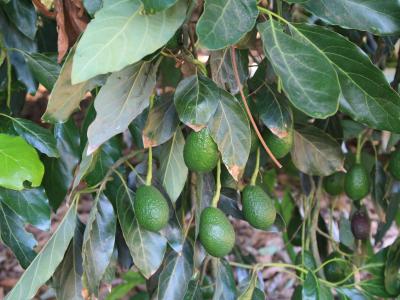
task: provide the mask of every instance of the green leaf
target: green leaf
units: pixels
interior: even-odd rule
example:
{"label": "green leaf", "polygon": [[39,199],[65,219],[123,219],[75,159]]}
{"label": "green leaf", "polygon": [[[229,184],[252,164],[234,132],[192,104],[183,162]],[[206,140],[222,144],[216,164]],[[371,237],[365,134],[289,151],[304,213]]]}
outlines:
{"label": "green leaf", "polygon": [[200,74],[198,74],[186,78],[180,82],[175,91],[174,100],[177,112],[181,121],[194,130],[198,131],[205,127],[210,119],[214,114],[218,106],[219,90],[215,83],[207,77]]}
{"label": "green leaf", "polygon": [[375,206],[375,209],[380,210],[385,208],[386,207],[386,203],[385,198],[386,188],[387,176],[384,170],[382,163],[377,158],[376,160],[373,169],[372,175],[372,179],[373,183],[372,186],[371,197],[374,202]]}
{"label": "green leaf", "polygon": [[355,249],[355,239],[353,234],[352,233],[350,220],[346,218],[342,215],[340,218],[339,225],[339,238],[341,243],[350,249]]}
{"label": "green leaf", "polygon": [[35,79],[45,87],[49,91],[51,91],[56,82],[59,75],[61,69],[56,60],[49,57],[43,54],[39,53],[34,53],[30,54],[26,52],[24,53],[27,63],[28,67]]}
{"label": "green leaf", "polygon": [[106,83],[101,89],[95,100],[94,104],[97,114],[95,119],[88,128],[88,140],[89,141],[88,154],[92,153],[102,144],[113,136],[126,130],[131,122],[149,105],[149,99],[155,86],[158,62],[144,62],[144,61],[127,67],[121,71],[113,74],[108,78]]}
{"label": "green leaf", "polygon": [[86,226],[83,239],[83,246],[82,250],[84,271],[85,281],[87,285],[89,293],[97,295],[98,294],[100,282],[104,276],[107,268],[109,266],[114,247],[116,228],[116,221],[114,211],[112,206],[108,199],[103,195],[99,195],[96,199],[90,213]]}
{"label": "green leaf", "polygon": [[1,241],[6,245],[11,248],[14,254],[23,268],[27,268],[31,262],[35,257],[36,254],[33,249],[37,244],[32,234],[27,232],[24,227],[24,223],[20,217],[12,210],[6,205],[2,202],[0,202],[0,233]]}
{"label": "green leaf", "polygon": [[57,267],[61,262],[74,234],[76,223],[76,202],[73,202],[56,231],[32,262],[20,278],[14,287],[9,293],[6,298],[8,300],[30,299],[34,297],[38,289],[50,279]]}
{"label": "green leaf", "polygon": [[145,148],[152,146],[154,147],[162,144],[169,140],[173,135],[179,125],[179,121],[175,106],[172,98],[168,95],[165,97],[156,98],[159,101],[155,101],[155,105],[150,109],[144,129],[142,134],[143,144]]}
{"label": "green leaf", "polygon": [[276,74],[281,77],[283,88],[289,99],[295,107],[310,116],[323,119],[336,113],[339,101],[340,89],[337,75],[330,62],[321,50],[312,44],[297,40],[283,32],[283,27],[271,18],[269,22],[259,23],[258,28],[263,42],[265,54],[271,62]]}
{"label": "green leaf", "polygon": [[305,300],[332,300],[334,299],[332,294],[329,288],[322,285],[321,284],[313,272],[308,272],[305,279],[302,290],[302,299]]}
{"label": "green leaf", "polygon": [[216,281],[215,291],[212,300],[237,300],[237,292],[235,283],[233,275],[232,269],[227,261],[223,259],[219,259],[216,265],[217,266]]}
{"label": "green leaf", "polygon": [[294,165],[301,171],[309,175],[327,176],[335,172],[343,170],[344,157],[341,151],[340,145],[330,136],[316,127],[308,126],[308,127],[294,131],[294,140],[293,147],[291,151],[291,155]]}
{"label": "green leaf", "polygon": [[80,159],[80,154],[79,150],[80,138],[78,129],[75,125],[72,119],[66,123],[60,124],[55,124],[54,129],[54,133],[57,143],[57,148],[60,155],[58,159],[45,157],[43,159],[46,171],[43,180],[43,186],[44,186],[52,208],[56,210],[62,202],[72,184],[74,171]]}
{"label": "green leaf", "polygon": [[384,285],[387,292],[393,296],[398,296],[400,293],[400,284],[398,276],[400,268],[400,238],[398,238],[390,247],[387,253],[387,257],[385,265],[384,280]]}
{"label": "green leaf", "polygon": [[36,187],[40,185],[44,174],[44,167],[39,158],[37,153],[25,140],[20,137],[12,136],[4,134],[0,134],[0,165],[2,166],[0,169],[0,186],[11,189],[17,190],[21,190],[24,188],[23,181],[30,181],[32,187]]}
{"label": "green leaf", "polygon": [[198,276],[197,276],[193,279],[191,279],[189,283],[184,297],[183,296],[183,300],[202,300],[203,298],[201,290]]}
{"label": "green leaf", "polygon": [[373,65],[368,56],[358,47],[337,33],[324,29],[319,26],[300,25],[296,27],[310,41],[319,47],[326,55],[338,72],[342,92],[342,96],[340,102],[340,110],[348,114],[355,120],[377,129],[400,132],[400,96],[391,88],[382,72],[377,67]]}
{"label": "green leaf", "polygon": [[142,4],[143,3],[145,11],[149,13],[153,13],[165,10],[173,5],[178,1],[176,0],[141,0]]}
{"label": "green leaf", "polygon": [[304,4],[307,9],[327,23],[341,26],[345,28],[356,29],[363,31],[367,31],[379,35],[387,35],[400,33],[400,23],[399,19],[400,9],[400,3],[397,1],[386,0],[376,1],[352,0],[338,0],[334,1],[326,0],[310,0]]}
{"label": "green leaf", "polygon": [[400,201],[400,193],[397,192],[390,195],[389,202],[386,209],[385,213],[385,222],[379,222],[377,231],[375,237],[375,244],[380,243],[383,239],[388,230],[390,229],[397,216],[397,212],[399,211]]}
{"label": "green leaf", "polygon": [[196,232],[195,236],[197,237],[199,232],[200,226],[200,215],[204,208],[210,206],[215,190],[215,184],[213,175],[209,173],[204,173],[200,174],[196,174],[196,201],[195,218]]}
{"label": "green leaf", "polygon": [[134,210],[133,206],[134,196],[133,192],[126,187],[124,182],[121,186],[117,199],[117,211],[118,217],[124,237],[133,259],[135,265],[147,279],[157,271],[163,260],[167,245],[167,241],[164,237],[157,233],[151,232],[140,228],[138,223],[134,215]]}
{"label": "green leaf", "polygon": [[193,250],[190,244],[186,243],[183,248],[182,252],[179,253],[171,252],[168,256],[165,261],[165,266],[160,274],[157,292],[157,299],[161,300],[178,299],[183,299],[193,272]]}
{"label": "green leaf", "polygon": [[12,119],[14,130],[30,144],[42,153],[43,153],[50,157],[59,157],[60,155],[58,151],[55,138],[50,131],[29,120],[17,118]]}
{"label": "green leaf", "polygon": [[81,252],[82,250],[83,236],[85,225],[77,219],[77,227],[76,225],[74,236],[66,252],[62,261],[58,266],[52,278],[52,285],[55,289],[58,300],[83,300],[82,291],[83,288],[82,283],[82,276],[83,272],[82,265],[82,256]]}
{"label": "green leaf", "polygon": [[242,37],[254,27],[258,14],[258,10],[256,6],[256,1],[250,0],[206,0],[203,13],[197,23],[196,27],[196,31],[199,38],[199,43],[203,46],[211,50],[218,50],[237,43]]}
{"label": "green leaf", "polygon": [[93,89],[96,85],[93,80],[86,81],[78,84],[71,84],[71,76],[73,57],[75,52],[75,48],[72,48],[69,53],[61,69],[59,77],[55,83],[51,93],[49,99],[46,111],[42,118],[44,121],[54,123],[67,121],[70,115],[79,108],[79,103],[85,96],[87,92]]}
{"label": "green leaf", "polygon": [[256,287],[258,277],[257,276],[257,272],[253,272],[253,273],[247,287],[246,288],[243,292],[238,298],[238,300],[252,300],[253,298],[253,294]]}
{"label": "green leaf", "polygon": [[34,5],[31,1],[27,0],[11,0],[6,2],[8,4],[1,6],[4,10],[8,17],[8,20],[14,24],[18,29],[21,32],[27,37],[32,40],[35,38],[37,28],[36,24],[37,20],[37,16]]}
{"label": "green leaf", "polygon": [[[99,74],[118,71],[129,65],[137,62],[147,55],[152,53],[167,43],[181,25],[186,16],[186,1],[180,0],[173,6],[168,9],[153,15],[149,15],[141,14],[141,6],[142,4],[140,0],[117,0],[111,5],[106,5],[96,13],[96,18],[91,21],[88,26],[78,44],[76,53],[74,58],[72,74],[72,82],[75,84],[91,78]],[[118,55],[110,55],[110,53],[118,53]]]}
{"label": "green leaf", "polygon": [[83,0],[83,4],[86,10],[89,14],[93,16],[96,12],[102,8],[103,4],[103,0]]}
{"label": "green leaf", "polygon": [[229,93],[221,89],[220,90],[220,97],[217,109],[214,116],[213,116],[208,125],[211,135],[217,144],[222,156],[222,160],[232,177],[237,181],[242,175],[249,156],[251,141],[251,134],[247,116],[243,108],[235,97]]}
{"label": "green leaf", "polygon": [[126,295],[136,286],[140,284],[144,284],[145,280],[141,274],[139,273],[131,271],[129,271],[123,275],[123,279],[124,281],[123,283],[116,286],[111,290],[111,293],[106,296],[105,300],[120,300]]}
{"label": "green leaf", "polygon": [[41,230],[50,230],[50,209],[47,197],[43,188],[27,189],[20,191],[16,191],[8,189],[0,188],[0,203],[5,205],[21,218],[23,222],[28,223],[32,225]]}
{"label": "green leaf", "polygon": [[168,194],[170,198],[173,203],[177,200],[183,189],[188,176],[188,170],[184,161],[183,156],[183,150],[185,141],[182,132],[180,128],[178,127],[170,141],[162,147],[160,155],[160,180],[163,186]]}

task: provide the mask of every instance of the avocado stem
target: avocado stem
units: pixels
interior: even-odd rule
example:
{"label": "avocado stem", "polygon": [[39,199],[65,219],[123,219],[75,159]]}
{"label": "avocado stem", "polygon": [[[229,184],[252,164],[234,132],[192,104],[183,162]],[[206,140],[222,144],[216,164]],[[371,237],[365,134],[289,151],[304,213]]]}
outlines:
{"label": "avocado stem", "polygon": [[254,170],[252,176],[251,175],[250,185],[254,186],[256,184],[256,180],[258,175],[259,170],[260,158],[260,150],[258,146],[256,154],[256,162]]}
{"label": "avocado stem", "polygon": [[152,147],[151,145],[148,149],[148,167],[146,179],[146,185],[149,186],[151,185],[152,179]]}
{"label": "avocado stem", "polygon": [[356,164],[360,164],[361,160],[361,152],[362,146],[361,144],[362,134],[359,134],[357,140],[356,158]]}
{"label": "avocado stem", "polygon": [[221,186],[221,182],[220,178],[221,174],[221,163],[219,158],[217,165],[217,169],[216,184],[216,188],[215,193],[212,199],[211,206],[217,208],[220,197]]}

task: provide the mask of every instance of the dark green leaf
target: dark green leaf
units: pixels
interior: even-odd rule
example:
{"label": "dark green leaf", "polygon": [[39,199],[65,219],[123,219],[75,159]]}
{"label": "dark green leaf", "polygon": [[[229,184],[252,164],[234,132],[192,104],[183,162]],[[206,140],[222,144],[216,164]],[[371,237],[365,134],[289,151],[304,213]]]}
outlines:
{"label": "dark green leaf", "polygon": [[215,291],[213,296],[213,300],[237,300],[237,292],[235,283],[233,275],[232,269],[227,261],[223,259],[219,259],[216,265],[217,266],[216,277],[216,282]]}
{"label": "dark green leaf", "polygon": [[116,228],[116,221],[114,211],[112,206],[108,199],[103,195],[99,195],[95,200],[94,205],[91,210],[86,226],[83,241],[83,247],[82,251],[85,281],[87,285],[89,292],[97,295],[100,282],[105,274],[107,268],[110,262],[114,247]]}
{"label": "dark green leaf", "polygon": [[184,161],[183,156],[183,149],[185,141],[182,132],[180,128],[178,127],[174,134],[172,138],[169,142],[162,146],[160,157],[160,179],[162,184],[164,188],[168,194],[172,202],[174,202],[177,200],[183,189],[188,175],[188,170]]}
{"label": "dark green leaf", "polygon": [[43,188],[29,189],[25,189],[21,191],[16,191],[8,189],[0,188],[0,203],[5,205],[21,218],[23,222],[28,223],[42,230],[50,230],[50,209],[47,197],[45,193]]}
{"label": "dark green leaf", "polygon": [[302,290],[302,299],[305,300],[332,300],[334,299],[332,294],[329,288],[322,285],[321,284],[313,272],[308,272],[305,279]]}
{"label": "dark green leaf", "polygon": [[50,157],[59,157],[59,153],[57,147],[55,138],[50,131],[29,120],[17,118],[12,119],[15,131],[21,136],[30,144],[38,150],[43,153]]}
{"label": "dark green leaf", "polygon": [[399,276],[398,276],[400,268],[400,238],[398,238],[390,247],[387,253],[387,257],[385,265],[384,280],[384,285],[387,292],[393,296],[398,296],[400,293],[400,287]]}
{"label": "dark green leaf", "polygon": [[340,102],[340,109],[351,116],[355,120],[377,129],[400,132],[400,96],[391,88],[382,72],[377,67],[373,65],[368,56],[354,44],[338,34],[318,26],[300,25],[296,27],[310,41],[319,47],[325,54],[338,72],[342,95]]}
{"label": "dark green leaf", "polygon": [[35,257],[36,254],[33,249],[37,245],[36,241],[31,233],[26,232],[24,228],[24,222],[20,219],[18,215],[6,205],[0,202],[0,236],[2,241],[6,245],[11,248],[16,257],[23,268],[27,268],[31,262]]}
{"label": "dark green leaf", "polygon": [[208,125],[211,135],[218,146],[218,148],[221,153],[223,162],[234,179],[239,180],[242,175],[249,156],[251,141],[251,134],[248,120],[245,111],[236,98],[229,93],[221,89],[220,92],[220,97],[217,109],[214,116],[213,116]]}
{"label": "dark green leaf", "polygon": [[337,171],[343,170],[344,157],[341,151],[339,144],[330,136],[315,127],[310,126],[303,129],[295,130],[294,133],[294,142],[291,154],[293,162],[298,169],[304,173],[311,175],[327,176]]}
{"label": "dark green leaf", "polygon": [[22,190],[24,187],[23,182],[27,181],[31,182],[32,187],[38,187],[41,183],[44,172],[44,167],[36,151],[23,139],[17,136],[12,136],[4,134],[0,134],[0,161],[2,162],[2,166],[0,169],[0,186],[11,189],[18,190]]}
{"label": "dark green leaf", "polygon": [[141,0],[142,4],[143,3],[145,11],[148,13],[153,13],[165,10],[173,5],[178,1],[176,0]]}
{"label": "dark green leaf", "polygon": [[294,38],[283,32],[283,27],[271,18],[269,22],[260,23],[258,27],[263,43],[265,53],[272,64],[277,75],[279,75],[282,81],[283,88],[289,99],[296,108],[312,117],[319,118],[325,118],[334,114],[338,108],[340,89],[337,75],[330,62],[323,52],[314,45]]}
{"label": "dark green leaf", "polygon": [[385,198],[387,177],[382,164],[379,160],[376,160],[373,170],[372,175],[373,184],[372,185],[372,190],[371,195],[376,207],[376,209],[384,209],[386,206]]}
{"label": "dark green leaf", "polygon": [[397,1],[385,0],[378,1],[350,0],[338,0],[334,1],[324,0],[310,0],[304,4],[306,8],[326,22],[331,24],[338,25],[343,27],[361,30],[383,35],[394,34],[398,34],[400,31],[400,23],[399,19],[400,11],[400,5]]}
{"label": "dark green leaf", "polygon": [[[126,0],[119,0],[105,3],[103,8],[97,12],[96,17],[88,26],[78,44],[76,54],[74,58],[72,76],[72,83],[78,83],[84,81],[98,75],[122,70],[125,67],[137,62],[147,55],[152,53],[167,43],[181,25],[186,16],[186,1],[180,0],[173,6],[168,9],[153,15],[140,14],[142,5],[141,0],[124,1]],[[119,53],[117,56],[110,55],[110,53]]]}
{"label": "dark green leaf", "polygon": [[206,48],[213,50],[221,49],[236,43],[248,32],[254,27],[258,14],[258,10],[256,6],[256,2],[251,0],[212,0],[206,0],[203,13],[200,18],[196,27],[196,31],[199,38],[199,43]]}
{"label": "dark green leaf", "polygon": [[210,119],[214,114],[218,106],[219,90],[215,83],[207,77],[200,74],[196,74],[186,78],[180,82],[175,91],[174,100],[175,104],[180,120],[188,126],[197,131],[205,127]]}
{"label": "dark green leaf", "polygon": [[107,79],[106,83],[101,89],[95,100],[96,117],[89,127],[88,132],[88,139],[89,143],[88,154],[92,153],[102,144],[113,136],[126,130],[131,122],[149,105],[149,99],[155,86],[158,62],[139,62],[139,63],[129,66],[119,72],[113,74]]}
{"label": "dark green leaf", "polygon": [[163,144],[171,138],[175,132],[179,124],[179,120],[172,97],[167,96],[165,97],[159,98],[149,112],[146,124],[143,130],[143,144],[145,148],[152,146],[154,147]]}
{"label": "dark green leaf", "polygon": [[344,300],[367,300],[368,298],[361,292],[356,288],[347,288],[339,287],[341,288],[336,288],[336,290],[341,296],[345,297]]}
{"label": "dark green leaf", "polygon": [[35,8],[31,1],[27,0],[10,0],[7,4],[3,6],[3,8],[8,17],[9,21],[13,23],[18,29],[21,32],[27,37],[32,40],[35,38],[36,31],[37,27],[36,25],[37,17],[36,13]]}
{"label": "dark green leaf", "polygon": [[56,82],[59,75],[61,69],[56,60],[49,57],[43,54],[39,53],[34,53],[30,54],[25,52],[25,57],[27,61],[27,64],[31,72],[35,79],[45,87],[49,91],[51,91]]}
{"label": "dark green leaf", "polygon": [[380,242],[390,228],[392,224],[396,217],[398,210],[399,212],[400,198],[400,193],[395,193],[390,196],[389,203],[386,209],[386,219],[384,223],[379,223],[378,226],[377,232],[375,236],[375,242],[376,244]]}
{"label": "dark green leaf", "polygon": [[346,218],[342,215],[340,218],[339,227],[339,238],[341,243],[350,249],[355,249],[355,239],[352,233],[350,220]]}
{"label": "dark green leaf", "polygon": [[119,300],[129,293],[134,287],[140,284],[144,284],[145,280],[141,274],[139,273],[131,271],[129,271],[123,275],[123,279],[124,281],[123,283],[116,286],[112,289],[110,295],[109,293],[105,299],[106,300]]}
{"label": "dark green leaf", "polygon": [[57,267],[61,262],[74,234],[76,223],[76,202],[73,202],[56,231],[32,262],[20,278],[19,280],[7,296],[7,300],[11,300],[30,299],[34,297],[38,289],[50,279]]}

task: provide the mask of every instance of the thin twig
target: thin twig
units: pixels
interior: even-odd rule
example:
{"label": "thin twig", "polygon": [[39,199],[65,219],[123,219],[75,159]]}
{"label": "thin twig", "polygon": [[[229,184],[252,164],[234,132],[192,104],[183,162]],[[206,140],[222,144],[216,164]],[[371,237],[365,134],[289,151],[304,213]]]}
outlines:
{"label": "thin twig", "polygon": [[250,110],[245,96],[243,90],[242,85],[241,85],[236,62],[236,56],[235,49],[232,45],[231,49],[232,53],[231,52],[231,57],[232,63],[235,79],[239,88],[240,94],[245,107],[245,109],[253,127],[262,145],[272,160],[276,165],[278,168],[282,168],[282,166],[278,160],[275,157],[269,148],[266,144],[262,136],[252,115]]}

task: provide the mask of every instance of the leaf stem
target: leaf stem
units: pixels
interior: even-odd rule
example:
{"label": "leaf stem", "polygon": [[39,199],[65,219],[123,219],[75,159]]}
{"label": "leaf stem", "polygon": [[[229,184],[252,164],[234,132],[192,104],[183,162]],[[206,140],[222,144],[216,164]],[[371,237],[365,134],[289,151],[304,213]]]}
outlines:
{"label": "leaf stem", "polygon": [[256,183],[257,176],[259,172],[260,158],[260,150],[258,146],[256,154],[256,162],[254,170],[250,181],[250,185],[254,186]]}
{"label": "leaf stem", "polygon": [[231,57],[232,63],[235,79],[239,88],[239,91],[247,114],[256,133],[261,143],[268,154],[272,160],[278,168],[282,168],[282,165],[280,163],[273,154],[269,148],[266,144],[262,136],[252,115],[245,96],[243,90],[242,85],[241,85],[237,67],[235,49],[232,45],[231,49],[232,53],[231,52]]}
{"label": "leaf stem", "polygon": [[148,166],[146,180],[146,184],[147,186],[151,185],[152,179],[152,147],[151,145],[148,149]]}
{"label": "leaf stem", "polygon": [[212,199],[211,205],[212,207],[216,207],[218,206],[219,198],[220,200],[221,182],[220,178],[221,176],[221,163],[219,158],[217,165],[217,169],[216,184],[216,188],[215,193]]}
{"label": "leaf stem", "polygon": [[7,55],[7,94],[6,103],[7,107],[11,109],[11,96],[12,90],[11,92],[12,84],[12,69],[11,65],[10,56],[7,51],[6,57]]}

